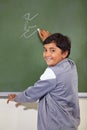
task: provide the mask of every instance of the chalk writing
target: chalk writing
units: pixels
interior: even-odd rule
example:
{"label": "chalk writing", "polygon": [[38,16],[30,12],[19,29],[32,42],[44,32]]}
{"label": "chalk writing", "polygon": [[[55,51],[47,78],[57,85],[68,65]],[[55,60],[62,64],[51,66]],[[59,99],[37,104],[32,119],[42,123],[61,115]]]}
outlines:
{"label": "chalk writing", "polygon": [[22,35],[20,36],[22,37],[29,38],[34,35],[37,31],[37,29],[36,31],[37,25],[29,25],[32,24],[32,23],[34,20],[39,14],[38,13],[31,17],[30,13],[26,13],[24,16],[25,21],[24,24],[24,31]]}

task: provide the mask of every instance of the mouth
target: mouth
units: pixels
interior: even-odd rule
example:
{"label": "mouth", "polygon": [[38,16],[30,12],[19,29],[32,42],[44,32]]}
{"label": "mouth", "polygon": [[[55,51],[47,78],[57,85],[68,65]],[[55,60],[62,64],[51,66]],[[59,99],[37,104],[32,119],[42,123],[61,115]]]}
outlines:
{"label": "mouth", "polygon": [[45,58],[46,62],[52,62],[52,58],[50,56],[49,58]]}

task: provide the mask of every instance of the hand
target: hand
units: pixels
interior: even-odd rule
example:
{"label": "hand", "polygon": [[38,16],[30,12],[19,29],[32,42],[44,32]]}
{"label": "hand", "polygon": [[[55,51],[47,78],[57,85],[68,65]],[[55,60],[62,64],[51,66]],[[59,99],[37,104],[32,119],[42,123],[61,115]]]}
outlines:
{"label": "hand", "polygon": [[9,94],[8,97],[7,103],[8,105],[9,101],[14,101],[14,99],[16,96],[16,94]]}
{"label": "hand", "polygon": [[38,28],[38,32],[41,39],[43,42],[49,35],[50,37],[51,33],[45,30],[39,29]]}
{"label": "hand", "polygon": [[[7,103],[8,105],[9,101],[14,101],[14,99],[16,96],[16,94],[9,94],[8,97]],[[17,107],[22,104],[20,103],[16,103],[15,106]]]}

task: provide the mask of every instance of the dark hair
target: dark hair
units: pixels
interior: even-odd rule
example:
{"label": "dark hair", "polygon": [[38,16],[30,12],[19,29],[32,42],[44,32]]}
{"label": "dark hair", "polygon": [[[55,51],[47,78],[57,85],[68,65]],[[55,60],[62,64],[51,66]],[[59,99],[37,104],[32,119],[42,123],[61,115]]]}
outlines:
{"label": "dark hair", "polygon": [[71,43],[70,39],[66,36],[63,35],[59,33],[55,33],[53,34],[48,37],[43,41],[43,45],[48,44],[52,42],[54,42],[58,48],[59,48],[63,51],[62,52],[68,51],[68,53],[67,57],[70,55]]}

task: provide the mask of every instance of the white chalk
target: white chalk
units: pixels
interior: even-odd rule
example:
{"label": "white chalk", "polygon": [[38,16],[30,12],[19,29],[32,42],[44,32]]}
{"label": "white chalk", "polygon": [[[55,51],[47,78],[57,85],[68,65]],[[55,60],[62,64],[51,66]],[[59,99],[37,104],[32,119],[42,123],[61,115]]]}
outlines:
{"label": "white chalk", "polygon": [[39,32],[40,30],[38,27],[37,31]]}

